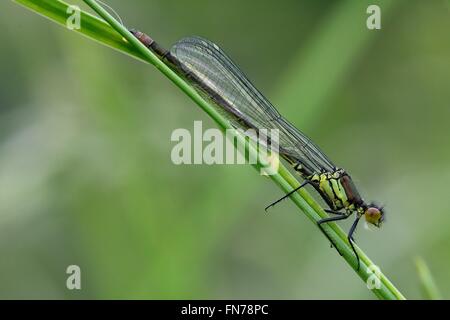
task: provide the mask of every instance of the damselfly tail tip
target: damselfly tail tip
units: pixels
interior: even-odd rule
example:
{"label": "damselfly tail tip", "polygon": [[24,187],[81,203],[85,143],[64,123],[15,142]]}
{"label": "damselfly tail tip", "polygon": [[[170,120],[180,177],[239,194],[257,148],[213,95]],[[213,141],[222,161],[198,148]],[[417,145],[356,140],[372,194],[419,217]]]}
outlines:
{"label": "damselfly tail tip", "polygon": [[136,29],[132,28],[128,30],[131,33],[143,44],[147,47],[150,47],[153,43],[155,41],[146,34]]}

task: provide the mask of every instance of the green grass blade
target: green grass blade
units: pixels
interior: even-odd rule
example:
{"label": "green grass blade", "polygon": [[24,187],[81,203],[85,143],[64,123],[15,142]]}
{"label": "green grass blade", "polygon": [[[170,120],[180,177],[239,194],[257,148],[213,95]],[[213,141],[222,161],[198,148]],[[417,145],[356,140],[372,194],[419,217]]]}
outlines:
{"label": "green grass blade", "polygon": [[429,268],[424,259],[420,257],[416,257],[415,262],[420,281],[422,292],[425,299],[434,300],[441,300],[442,298],[441,294],[436,284]]}
{"label": "green grass blade", "polygon": [[[84,11],[81,11],[81,28],[72,30],[97,42],[129,55],[140,60],[146,61],[145,57],[131,44],[126,41],[106,22]],[[65,27],[69,15],[67,11],[70,5],[64,1],[56,0],[12,0],[15,2],[39,14],[44,17],[53,21]]]}

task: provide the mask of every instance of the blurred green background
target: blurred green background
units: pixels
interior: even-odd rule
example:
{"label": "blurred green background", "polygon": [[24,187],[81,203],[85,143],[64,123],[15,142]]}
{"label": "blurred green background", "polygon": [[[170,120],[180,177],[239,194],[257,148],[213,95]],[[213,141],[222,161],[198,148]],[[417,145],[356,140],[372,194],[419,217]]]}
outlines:
{"label": "blurred green background", "polygon": [[[287,200],[265,215],[264,207],[283,195],[276,186],[249,166],[174,166],[170,160],[171,134],[175,128],[193,128],[193,120],[204,120],[204,128],[216,125],[189,99],[155,69],[69,31],[9,1],[1,1],[0,14],[0,298],[139,298],[161,299],[178,298],[373,299],[372,294],[306,217]],[[387,206],[387,223],[374,233],[359,227],[357,242],[408,298],[422,298],[413,259],[418,254],[426,260],[444,297],[450,298],[450,205],[448,201],[450,170],[450,40],[450,5],[448,1],[240,1],[130,1],[108,0],[128,25],[147,32],[166,48],[187,35],[200,35],[219,43],[283,114],[316,141],[337,164],[349,170],[367,200],[374,199]],[[382,12],[382,30],[372,32],[366,28],[367,4],[380,4]],[[66,267],[74,263],[82,267],[82,291],[66,289]]]}

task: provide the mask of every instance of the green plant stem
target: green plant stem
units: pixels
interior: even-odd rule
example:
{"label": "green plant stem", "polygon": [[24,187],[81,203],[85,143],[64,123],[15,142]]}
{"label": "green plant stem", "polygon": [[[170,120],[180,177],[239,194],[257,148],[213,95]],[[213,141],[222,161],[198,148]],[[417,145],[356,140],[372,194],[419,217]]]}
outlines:
{"label": "green plant stem", "polygon": [[421,285],[422,292],[425,298],[431,300],[441,300],[442,296],[435,282],[430,270],[427,265],[423,258],[419,257],[416,257],[415,262],[420,281]]}
{"label": "green plant stem", "polygon": [[[74,29],[73,31],[85,36],[97,42],[138,59],[142,61],[151,62],[146,60],[142,54],[131,44],[126,41],[106,22],[84,11],[81,11],[81,29]],[[12,0],[15,2],[65,27],[66,25],[69,14],[67,12],[69,5],[63,1],[55,0]]]}
{"label": "green plant stem", "polygon": [[[188,84],[160,60],[94,0],[82,0],[102,17],[107,23],[87,13],[82,13],[82,27],[79,32],[99,42],[144,61],[151,63],[207,113],[223,130],[232,129],[228,121],[223,117]],[[365,283],[373,273],[369,271],[369,267],[374,265],[363,251],[356,247],[361,260],[361,268],[356,271],[356,259],[342,229],[333,222],[324,226],[325,232],[333,239],[345,260]],[[64,25],[68,15],[66,11],[68,5],[61,0],[12,0],[43,15],[52,20]],[[304,188],[292,195],[291,199],[316,226],[316,221],[327,216],[321,207],[309,194]],[[379,299],[405,299],[398,289],[394,286],[384,274],[379,272],[379,286],[371,290]],[[286,193],[299,186],[299,181],[291,174],[289,170],[280,163],[278,173],[268,176]],[[246,150],[256,159],[260,158],[254,155],[259,152],[245,141],[244,137],[240,137],[238,143],[244,143]],[[263,167],[264,163],[258,162],[254,167],[259,170]]]}

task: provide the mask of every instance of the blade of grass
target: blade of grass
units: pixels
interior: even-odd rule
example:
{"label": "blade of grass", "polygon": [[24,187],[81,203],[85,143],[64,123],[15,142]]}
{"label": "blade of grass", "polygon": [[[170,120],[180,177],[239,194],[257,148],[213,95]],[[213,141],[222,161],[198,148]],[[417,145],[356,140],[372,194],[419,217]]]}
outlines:
{"label": "blade of grass", "polygon": [[[94,0],[84,0],[84,2],[100,15],[112,28],[108,28],[106,23],[86,13],[82,14],[82,19],[86,19],[90,23],[83,24],[83,28],[78,32],[93,38],[97,41],[152,64],[184,92],[218,124],[221,129],[232,129],[227,120],[223,117],[188,84],[161,61]],[[368,270],[374,265],[364,252],[357,248],[361,261],[361,268],[356,271],[356,260],[346,239],[346,235],[337,224],[328,224],[324,228],[328,235],[333,239],[349,265],[366,283],[373,274]],[[67,4],[59,0],[13,0],[19,3],[59,23],[64,25],[67,18]],[[315,200],[311,197],[307,191],[302,189],[301,191],[292,195],[291,199],[313,223],[327,215]],[[379,299],[405,299],[398,289],[394,286],[384,274],[380,272],[378,276],[380,285],[371,290]],[[287,168],[280,164],[278,172],[270,177],[286,194],[301,183],[291,174]],[[238,136],[238,143],[244,145],[247,152],[255,159],[259,159],[257,150],[251,145],[246,143],[244,138]],[[254,166],[258,171],[265,165],[259,161]],[[113,35],[113,29],[117,31],[121,36]],[[105,39],[106,35],[111,33],[111,39]],[[89,28],[89,31],[80,31],[84,28]],[[96,30],[101,34],[96,38]]]}
{"label": "blade of grass", "polygon": [[[121,52],[143,61],[149,62],[145,58],[134,46],[123,39],[108,23],[89,13],[84,11],[80,11],[81,17],[81,28],[72,30],[95,41]],[[55,0],[12,0],[15,2],[39,14],[44,17],[65,27],[66,27],[69,14],[66,12],[71,5],[63,1]]]}
{"label": "blade of grass", "polygon": [[436,284],[429,268],[424,259],[420,257],[415,257],[415,263],[420,281],[422,291],[424,298],[431,300],[441,300],[442,298],[441,294]]}

